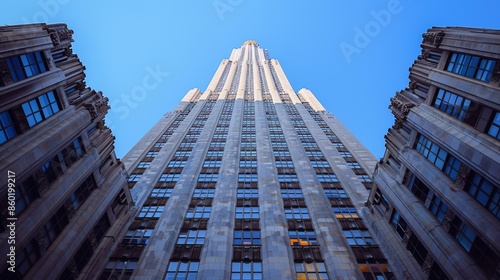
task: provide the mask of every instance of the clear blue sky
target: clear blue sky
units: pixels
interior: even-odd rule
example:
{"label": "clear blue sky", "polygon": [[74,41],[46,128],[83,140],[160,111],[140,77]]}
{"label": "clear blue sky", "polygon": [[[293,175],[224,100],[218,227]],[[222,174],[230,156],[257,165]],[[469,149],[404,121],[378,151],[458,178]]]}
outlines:
{"label": "clear blue sky", "polygon": [[65,23],[75,31],[73,49],[86,67],[87,85],[102,92],[109,98],[112,108],[106,118],[116,137],[116,154],[121,157],[166,113],[175,107],[188,90],[196,87],[204,91],[222,59],[228,58],[232,49],[240,47],[247,39],[256,40],[260,46],[269,50],[271,57],[279,60],[295,91],[304,87],[310,89],[328,110],[337,116],[378,159],[384,154],[384,135],[393,123],[393,117],[388,109],[390,97],[408,85],[408,69],[420,52],[421,35],[431,26],[461,26],[500,29],[500,1],[431,1],[427,0],[341,1],[196,0],[170,1],[151,0],[147,1],[5,0],[0,11],[0,23],[9,25],[36,22]]}

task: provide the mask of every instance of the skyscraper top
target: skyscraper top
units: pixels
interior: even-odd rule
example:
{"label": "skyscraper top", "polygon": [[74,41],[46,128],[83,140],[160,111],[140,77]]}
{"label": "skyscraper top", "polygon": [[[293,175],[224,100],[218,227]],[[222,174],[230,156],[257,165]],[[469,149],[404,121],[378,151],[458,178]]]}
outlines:
{"label": "skyscraper top", "polygon": [[248,40],[242,45],[254,45],[259,46],[257,42],[253,40]]}

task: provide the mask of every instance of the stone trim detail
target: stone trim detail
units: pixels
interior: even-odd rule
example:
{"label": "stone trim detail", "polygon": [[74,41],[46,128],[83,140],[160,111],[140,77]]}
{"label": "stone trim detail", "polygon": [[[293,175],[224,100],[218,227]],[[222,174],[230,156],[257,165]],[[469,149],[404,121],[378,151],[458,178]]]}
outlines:
{"label": "stone trim detail", "polygon": [[437,32],[429,32],[423,33],[422,38],[423,36],[423,43],[426,44],[426,43],[429,44],[436,46],[434,47],[439,47],[445,35],[445,32],[441,31]]}

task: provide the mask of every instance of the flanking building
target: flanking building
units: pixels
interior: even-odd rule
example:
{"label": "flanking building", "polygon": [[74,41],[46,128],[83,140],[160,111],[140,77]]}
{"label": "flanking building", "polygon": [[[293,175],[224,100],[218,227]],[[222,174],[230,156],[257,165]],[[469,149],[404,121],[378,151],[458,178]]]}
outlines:
{"label": "flanking building", "polygon": [[500,275],[500,49],[500,30],[453,27],[445,28],[434,27],[423,33],[422,52],[410,69],[410,84],[392,98],[390,108],[395,117],[395,122],[386,135],[386,153],[378,165],[374,177],[374,185],[369,200],[373,214],[372,227],[380,241],[384,252],[389,255],[395,266],[411,279],[498,279]]}
{"label": "flanking building", "polygon": [[116,157],[114,151],[114,137],[104,123],[104,117],[109,108],[107,98],[85,85],[84,67],[71,48],[73,31],[64,24],[28,24],[30,25],[0,26],[0,270],[0,279],[77,279],[91,259],[113,242],[113,229],[123,227],[116,224],[117,219],[126,218],[131,201],[127,185],[125,168]]}

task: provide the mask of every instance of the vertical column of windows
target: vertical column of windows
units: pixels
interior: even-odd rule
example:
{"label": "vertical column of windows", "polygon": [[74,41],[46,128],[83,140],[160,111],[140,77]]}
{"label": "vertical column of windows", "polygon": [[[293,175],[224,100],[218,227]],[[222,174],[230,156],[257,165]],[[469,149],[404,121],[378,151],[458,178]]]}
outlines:
{"label": "vertical column of windows", "polygon": [[[262,279],[261,246],[261,235],[259,223],[260,222],[258,198],[257,154],[255,119],[255,109],[253,99],[253,89],[246,88],[245,96],[241,137],[237,194],[237,198],[235,210],[235,225],[233,239],[233,254],[231,270],[232,279]],[[250,68],[247,73],[251,72]]]}
{"label": "vertical column of windows", "polygon": [[264,105],[266,113],[268,129],[271,136],[271,144],[278,174],[278,180],[288,226],[289,242],[293,252],[295,265],[295,271],[297,279],[328,279],[328,277],[320,249],[303,195],[286,140],[281,127],[274,104],[270,101],[265,101]]}
{"label": "vertical column of windows", "polygon": [[229,71],[231,68],[232,62],[228,61],[225,67],[220,79],[219,80],[215,89],[216,94],[217,93],[220,93],[222,90],[225,83],[226,82]]}

